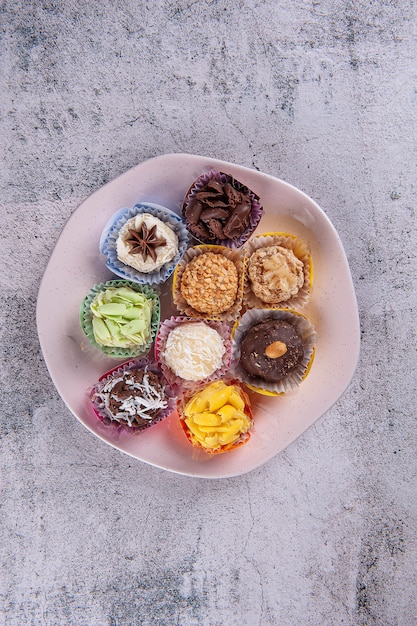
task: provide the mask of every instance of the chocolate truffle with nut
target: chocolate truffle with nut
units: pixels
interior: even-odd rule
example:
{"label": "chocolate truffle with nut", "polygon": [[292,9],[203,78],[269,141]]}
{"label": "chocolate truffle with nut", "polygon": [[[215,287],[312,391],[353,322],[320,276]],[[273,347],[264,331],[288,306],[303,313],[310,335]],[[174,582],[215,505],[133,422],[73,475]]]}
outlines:
{"label": "chocolate truffle with nut", "polygon": [[250,328],[244,336],[241,345],[241,362],[242,366],[250,376],[261,378],[267,381],[273,382],[281,380],[296,368],[302,360],[304,355],[304,344],[301,336],[293,325],[289,321],[271,319],[262,321]]}
{"label": "chocolate truffle with nut", "polygon": [[235,377],[255,392],[274,396],[283,394],[296,389],[303,381],[310,371],[313,361],[315,352],[316,332],[308,318],[300,313],[286,309],[251,309],[246,311],[235,325],[232,332],[234,372]]}

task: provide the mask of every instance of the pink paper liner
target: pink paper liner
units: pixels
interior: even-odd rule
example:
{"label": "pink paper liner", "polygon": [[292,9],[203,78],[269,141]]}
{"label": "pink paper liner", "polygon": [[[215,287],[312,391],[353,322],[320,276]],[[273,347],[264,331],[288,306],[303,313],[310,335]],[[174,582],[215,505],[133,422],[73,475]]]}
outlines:
{"label": "pink paper liner", "polygon": [[[273,308],[290,309],[298,309],[304,307],[307,303],[309,299],[312,287],[312,264],[311,255],[307,244],[297,237],[287,233],[275,232],[277,233],[267,233],[255,236],[244,246],[244,252],[246,256],[246,261],[243,294],[243,304],[247,309],[256,308],[260,308],[269,309]],[[304,264],[304,283],[297,294],[286,301],[267,303],[263,301],[253,293],[249,276],[249,263],[251,255],[259,249],[268,247],[278,245],[292,251]],[[297,250],[297,254],[295,254],[295,247]]]}
{"label": "pink paper liner", "polygon": [[[91,387],[87,390],[87,394],[89,405],[97,418],[110,428],[120,431],[125,431],[133,434],[137,434],[161,422],[173,412],[176,408],[177,399],[175,393],[166,380],[163,373],[154,360],[148,357],[141,359],[133,359],[115,367],[101,376],[96,384]],[[161,409],[160,413],[146,424],[139,426],[130,426],[123,424],[111,419],[105,410],[98,406],[94,399],[95,393],[101,389],[105,384],[113,378],[127,371],[134,369],[143,369],[147,366],[148,370],[160,377],[162,384],[165,384],[165,396],[168,404],[166,409]]]}
{"label": "pink paper liner", "polygon": [[[284,394],[298,388],[309,372],[314,357],[316,338],[316,332],[310,321],[303,315],[295,310],[281,309],[249,309],[235,325],[232,331],[233,371],[234,376],[252,390],[262,394],[274,396]],[[249,376],[240,363],[240,344],[246,331],[259,322],[269,319],[285,320],[291,322],[297,329],[304,341],[304,358],[297,368],[284,379],[273,383],[260,378]]]}
{"label": "pink paper liner", "polygon": [[189,231],[191,236],[196,240],[204,244],[220,245],[231,248],[240,248],[250,237],[257,227],[265,211],[259,201],[259,197],[245,185],[230,175],[213,169],[197,178],[187,192],[183,203],[182,212],[187,229],[188,223],[185,216],[185,212],[192,197],[197,191],[201,191],[208,182],[213,178],[222,183],[234,181],[237,189],[242,189],[247,190],[252,204],[252,208],[249,217],[249,226],[237,240],[225,239],[213,239],[199,238]]}
{"label": "pink paper liner", "polygon": [[[172,290],[172,294],[173,302],[181,314],[194,319],[205,319],[228,322],[234,321],[239,315],[242,305],[243,289],[245,266],[245,258],[241,251],[221,246],[209,245],[205,245],[201,244],[188,249],[174,271]],[[191,260],[198,256],[208,252],[213,252],[224,256],[235,263],[238,275],[238,290],[234,304],[227,310],[216,315],[208,315],[198,311],[189,305],[182,295],[180,289],[182,276],[186,266]]]}
{"label": "pink paper liner", "polygon": [[[189,317],[177,316],[173,316],[165,320],[160,326],[159,331],[155,340],[155,359],[169,385],[179,394],[194,391],[203,385],[221,377],[225,376],[231,365],[232,349],[232,344],[230,335],[231,331],[230,327],[224,323],[216,321],[203,319],[193,319]],[[193,323],[202,322],[217,331],[223,340],[226,350],[223,356],[222,362],[222,366],[213,372],[210,376],[198,381],[194,381],[186,380],[178,376],[169,368],[164,359],[163,353],[165,349],[168,336],[172,330],[185,323]]]}

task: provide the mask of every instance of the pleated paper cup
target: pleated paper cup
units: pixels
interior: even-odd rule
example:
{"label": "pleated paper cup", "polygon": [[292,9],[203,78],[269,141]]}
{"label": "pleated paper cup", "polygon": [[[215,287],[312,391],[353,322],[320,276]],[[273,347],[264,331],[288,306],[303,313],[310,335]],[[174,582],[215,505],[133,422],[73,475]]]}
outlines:
{"label": "pleated paper cup", "polygon": [[[151,203],[142,202],[129,209],[122,209],[115,213],[105,227],[102,233],[100,241],[100,252],[105,258],[106,266],[115,274],[124,279],[141,284],[159,284],[168,280],[185,251],[188,244],[188,233],[181,217],[172,211],[162,206]],[[178,239],[178,249],[174,257],[165,263],[159,268],[149,272],[142,272],[122,262],[117,255],[117,242],[121,228],[131,219],[144,214],[149,214],[162,222],[175,233]]]}
{"label": "pleated paper cup", "polygon": [[[161,323],[155,342],[155,358],[165,377],[171,387],[181,393],[189,392],[196,389],[202,384],[206,383],[225,376],[230,367],[232,346],[230,334],[231,332],[230,326],[222,322],[192,318],[180,316],[173,316]],[[203,323],[209,328],[217,332],[223,342],[224,350],[220,367],[214,370],[211,374],[199,377],[197,368],[195,368],[195,375],[192,379],[179,376],[168,365],[165,358],[165,353],[168,337],[172,331],[183,325]],[[192,347],[196,352],[196,357],[205,352],[206,346],[196,345]],[[190,355],[189,363],[190,367],[192,363],[192,358]]]}
{"label": "pleated paper cup", "polygon": [[[259,197],[255,193],[242,183],[229,174],[212,169],[208,172],[203,174],[198,178],[194,182],[186,193],[182,208],[182,213],[187,227],[192,237],[201,243],[206,244],[220,245],[232,248],[240,248],[250,237],[257,227],[265,211],[259,201]],[[202,191],[210,180],[214,180],[221,183],[230,183],[235,190],[241,191],[250,198],[251,207],[246,228],[236,239],[201,236],[203,235],[194,234],[192,225],[187,217],[187,212],[191,201],[196,195],[196,193]]]}
{"label": "pleated paper cup", "polygon": [[[234,365],[233,374],[251,390],[264,395],[275,396],[282,395],[298,388],[310,371],[315,355],[316,332],[311,322],[303,315],[295,310],[279,309],[249,309],[234,326],[232,330],[232,357]],[[260,322],[268,320],[281,320],[286,321],[293,325],[300,335],[303,341],[304,355],[302,360],[295,369],[288,374],[284,379],[276,382],[269,382],[260,377],[250,376],[243,367],[240,361],[241,351],[241,343],[247,331]]]}
{"label": "pleated paper cup", "polygon": [[[181,314],[191,318],[208,319],[226,322],[230,322],[236,320],[240,313],[242,305],[243,288],[245,265],[245,258],[241,251],[222,246],[206,245],[199,245],[188,248],[188,249],[174,271],[172,289],[172,293],[173,303]],[[209,314],[199,311],[189,304],[181,293],[181,283],[183,275],[187,265],[195,258],[206,253],[212,253],[221,255],[233,262],[237,270],[238,284],[235,299],[232,305],[226,310],[217,314]],[[201,284],[202,294],[205,288]]]}
{"label": "pleated paper cup", "polygon": [[[309,299],[312,288],[313,278],[313,267],[311,255],[308,245],[298,237],[289,233],[279,232],[272,232],[255,236],[245,245],[244,250],[246,256],[245,277],[244,281],[243,300],[244,305],[247,309],[256,308],[277,308],[300,309],[306,305]],[[280,246],[292,252],[303,264],[304,281],[297,294],[286,300],[279,300],[268,302],[263,301],[253,292],[251,282],[249,276],[249,267],[251,256],[257,251],[271,246]]]}
{"label": "pleated paper cup", "polygon": [[[131,360],[116,367],[102,375],[96,383],[87,390],[87,395],[89,406],[97,418],[110,428],[117,430],[123,430],[130,433],[137,434],[161,422],[173,412],[176,408],[177,399],[173,391],[165,379],[162,372],[153,359],[146,358]],[[142,424],[134,424],[130,426],[126,423],[117,421],[114,417],[103,399],[106,390],[106,386],[113,381],[119,379],[133,370],[145,370],[157,376],[162,385],[165,405],[156,415]]]}
{"label": "pleated paper cup", "polygon": [[[193,391],[187,392],[177,400],[177,408],[180,424],[188,440],[193,447],[203,451],[208,455],[216,455],[232,451],[248,443],[250,439],[253,428],[253,417],[249,398],[239,381],[226,377],[202,385],[197,389]],[[243,407],[242,410],[249,422],[249,426],[236,431],[234,441],[222,444],[221,442],[211,445],[203,445],[201,438],[201,433],[199,427],[189,423],[185,414],[188,403],[196,398],[197,395],[203,392],[211,385],[218,383],[224,382],[228,387],[232,386],[241,399]],[[216,427],[205,426],[205,434],[212,437],[216,437]],[[214,410],[211,415],[216,412]],[[219,428],[222,429],[222,424]]]}
{"label": "pleated paper cup", "polygon": [[[82,303],[80,311],[80,321],[82,330],[93,346],[108,356],[117,359],[126,359],[144,356],[150,349],[157,333],[160,321],[160,303],[158,294],[152,288],[147,285],[141,285],[130,281],[118,280],[113,280],[103,283],[97,284],[92,287]],[[100,344],[96,341],[93,328],[93,314],[91,308],[92,302],[99,293],[111,288],[119,288],[126,287],[145,296],[151,303],[152,308],[151,317],[150,336],[148,340],[141,344],[136,344],[126,348]]]}

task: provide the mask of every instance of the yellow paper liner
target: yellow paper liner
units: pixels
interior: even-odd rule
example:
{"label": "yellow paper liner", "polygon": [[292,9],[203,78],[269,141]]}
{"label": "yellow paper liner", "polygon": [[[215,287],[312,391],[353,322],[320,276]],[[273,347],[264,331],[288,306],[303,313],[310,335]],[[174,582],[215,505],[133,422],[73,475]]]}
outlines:
{"label": "yellow paper liner", "polygon": [[[235,325],[232,330],[232,345],[234,368],[234,375],[251,390],[264,395],[273,396],[283,395],[297,388],[307,376],[310,371],[315,355],[316,332],[310,321],[298,311],[285,309],[249,309]],[[240,344],[244,335],[251,327],[260,322],[268,319],[282,320],[291,322],[303,338],[304,345],[304,356],[302,361],[283,381],[271,382],[249,376],[240,363]]]}
{"label": "yellow paper liner", "polygon": [[[313,279],[313,266],[310,251],[306,243],[294,235],[282,232],[269,232],[254,237],[244,245],[244,250],[246,257],[246,265],[243,294],[243,304],[247,309],[258,308],[264,308],[268,309],[273,308],[298,309],[304,307],[308,301],[311,292]],[[297,258],[304,264],[304,283],[296,295],[285,301],[266,303],[259,298],[253,293],[249,276],[248,268],[250,257],[257,249],[278,245],[292,251]]]}
{"label": "yellow paper liner", "polygon": [[[223,246],[201,244],[192,247],[187,250],[174,271],[172,287],[172,294],[173,302],[181,314],[196,319],[202,319],[227,322],[232,322],[238,317],[242,306],[243,288],[245,269],[245,257],[241,250],[228,248]],[[189,305],[182,295],[180,289],[182,276],[186,266],[190,261],[200,255],[209,252],[223,255],[234,263],[236,267],[238,275],[238,288],[234,304],[230,308],[223,312],[216,315],[207,315],[203,312],[198,311]]]}

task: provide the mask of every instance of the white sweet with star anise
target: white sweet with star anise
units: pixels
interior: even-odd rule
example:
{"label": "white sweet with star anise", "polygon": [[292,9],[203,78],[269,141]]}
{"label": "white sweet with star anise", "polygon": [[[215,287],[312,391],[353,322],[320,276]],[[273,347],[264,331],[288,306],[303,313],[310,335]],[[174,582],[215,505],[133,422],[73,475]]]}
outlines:
{"label": "white sweet with star anise", "polygon": [[[159,269],[174,258],[178,251],[178,238],[175,232],[161,220],[148,213],[144,213],[136,216],[128,220],[120,230],[117,240],[117,257],[123,263],[143,273],[149,273]],[[145,245],[140,246],[142,235]],[[133,231],[138,234],[133,237],[131,232]]]}

